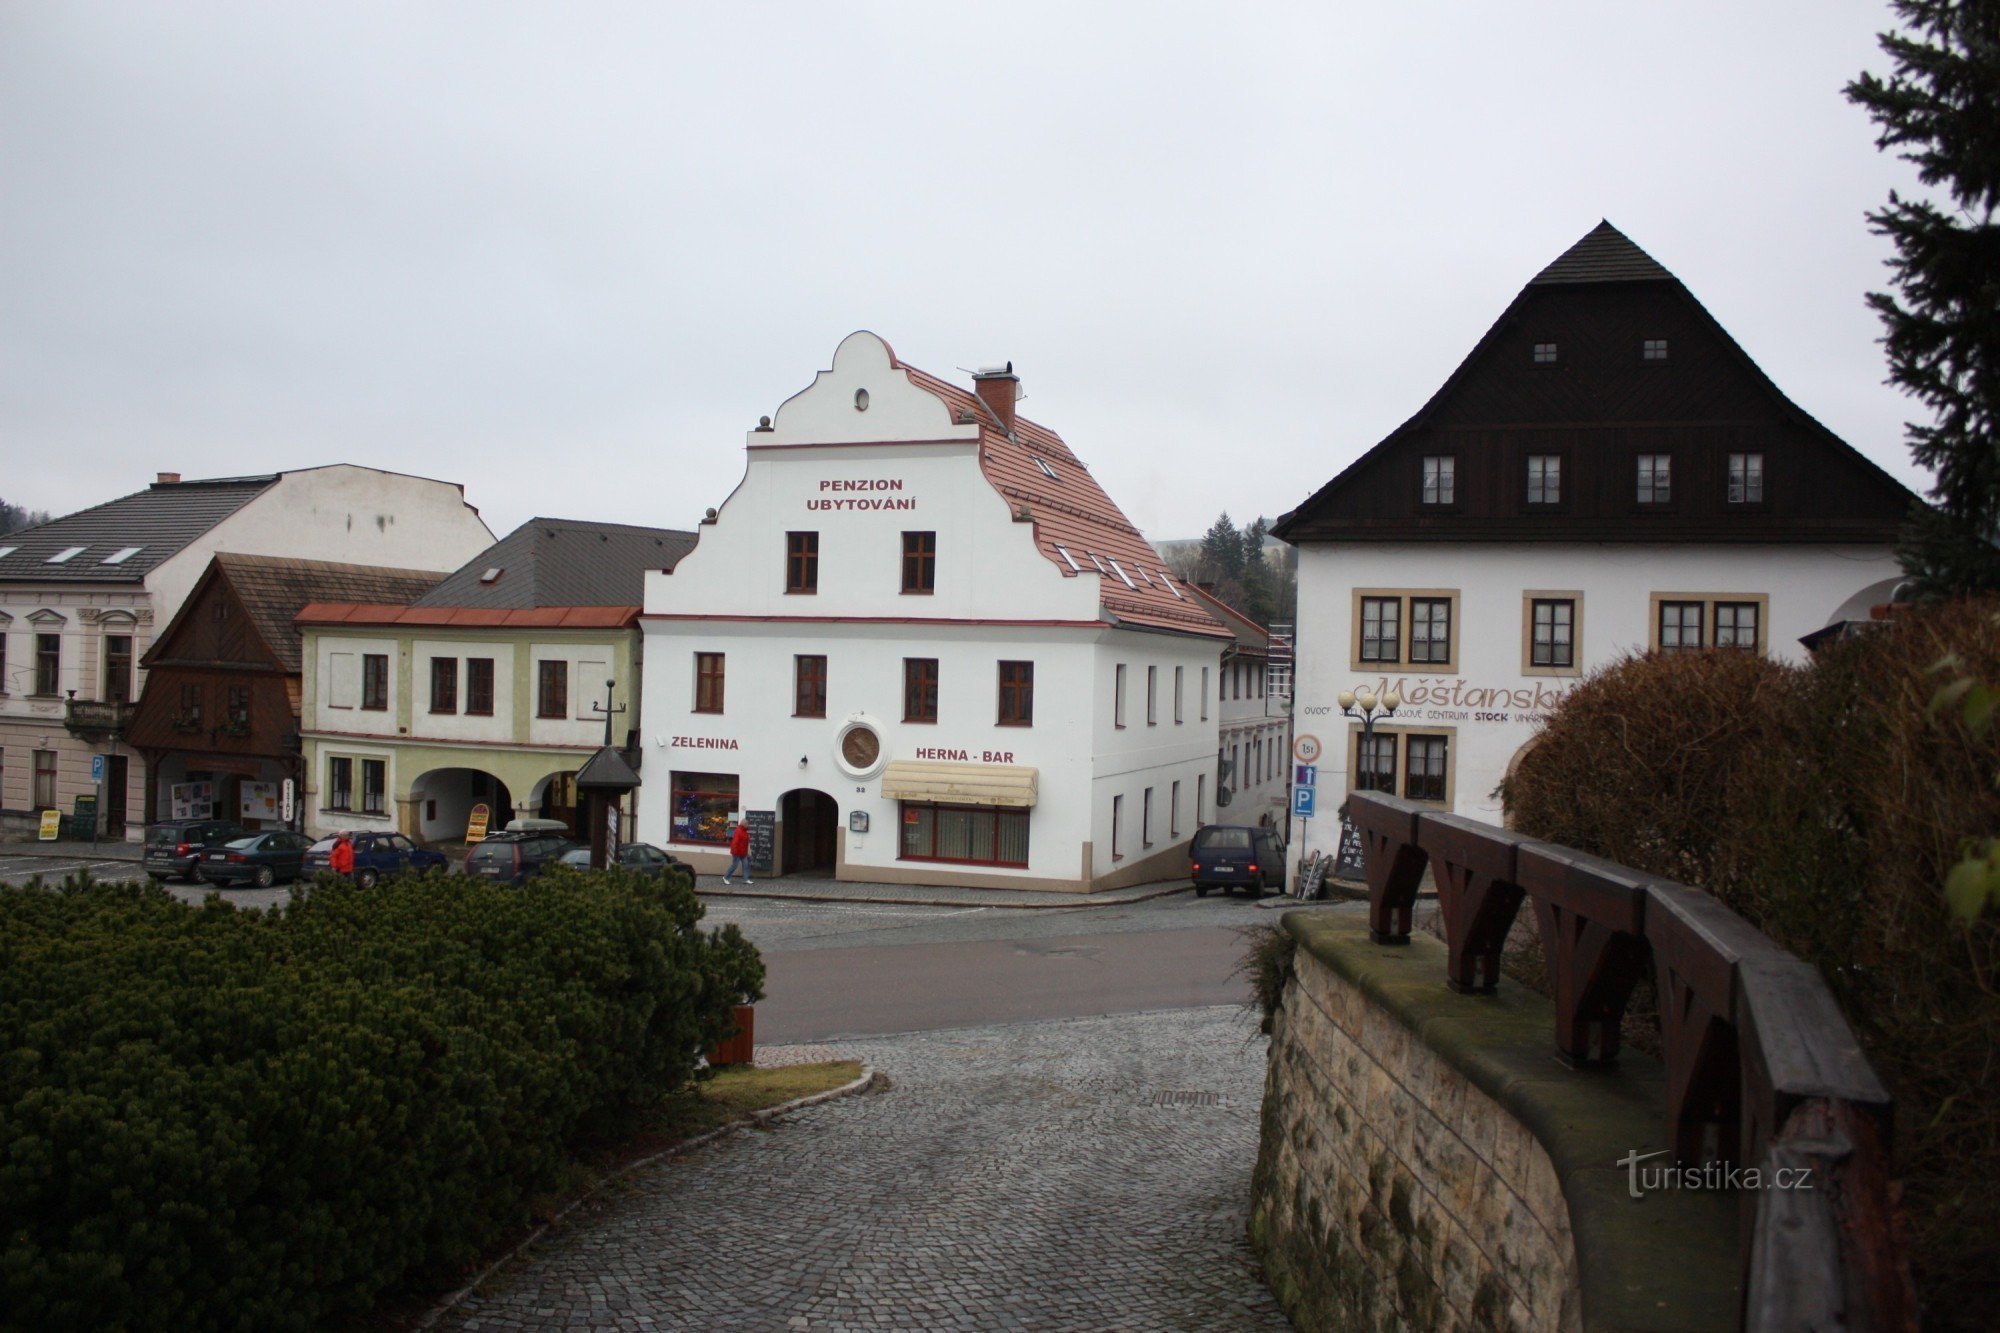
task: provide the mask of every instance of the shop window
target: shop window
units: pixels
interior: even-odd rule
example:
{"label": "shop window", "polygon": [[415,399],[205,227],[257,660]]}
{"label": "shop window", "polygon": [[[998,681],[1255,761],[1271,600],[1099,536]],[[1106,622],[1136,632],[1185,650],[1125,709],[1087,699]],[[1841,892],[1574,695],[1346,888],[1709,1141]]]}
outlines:
{"label": "shop window", "polygon": [[898,858],[904,860],[1027,868],[1029,857],[1029,812],[1025,810],[904,802],[899,805],[902,831]]}
{"label": "shop window", "polygon": [[362,672],[361,709],[373,711],[385,711],[387,707],[388,691],[388,660],[386,654],[363,654],[362,659]]}
{"label": "shop window", "polygon": [[725,679],[726,653],[695,653],[695,670],[696,682],[694,712],[720,714],[725,711]]}
{"label": "shop window", "polygon": [[545,719],[565,719],[568,713],[568,661],[544,659],[537,662],[537,717]]}
{"label": "shop window", "polygon": [[904,722],[935,723],[938,719],[939,693],[939,664],[937,659],[904,659]]}
{"label": "shop window", "polygon": [[815,531],[787,533],[786,578],[786,593],[791,594],[816,595],[819,554],[819,534]]}
{"label": "shop window", "polygon": [[466,692],[465,713],[469,716],[492,716],[494,709],[494,658],[468,658],[465,663],[466,677]]}
{"label": "shop window", "polygon": [[730,826],[737,819],[739,807],[739,775],[677,771],[671,774],[672,825],[671,841],[726,846],[729,840]]}
{"label": "shop window", "polygon": [[1001,725],[1028,726],[1033,723],[1034,663],[1030,661],[1003,661],[998,664],[999,682],[999,699],[997,723]]}
{"label": "shop window", "polygon": [[827,657],[823,655],[795,655],[795,699],[794,716],[806,718],[825,718],[827,703]]}

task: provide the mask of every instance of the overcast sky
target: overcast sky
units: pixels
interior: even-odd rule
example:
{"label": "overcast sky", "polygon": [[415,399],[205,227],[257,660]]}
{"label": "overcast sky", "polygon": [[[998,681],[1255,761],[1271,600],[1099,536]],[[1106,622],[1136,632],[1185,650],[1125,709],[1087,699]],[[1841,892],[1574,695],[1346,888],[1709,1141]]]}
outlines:
{"label": "overcast sky", "polygon": [[908,362],[964,382],[956,368],[1012,358],[1032,417],[1056,429],[1155,540],[1199,534],[1223,507],[1240,520],[1286,511],[1420,406],[1535,271],[1606,217],[1677,275],[1797,403],[1900,478],[1922,486],[1902,441],[1911,404],[1888,387],[1865,292],[1886,279],[1862,213],[1914,179],[1839,91],[1863,67],[1887,71],[1873,35],[1890,21],[1886,3],[1822,0],[1769,3],[1053,4],[47,4],[0,0],[0,498],[60,513],[140,488],[160,469],[219,476],[345,461],[457,480],[500,534],[535,513],[686,528],[740,478],[744,431],[807,383],[848,331],[874,329]]}

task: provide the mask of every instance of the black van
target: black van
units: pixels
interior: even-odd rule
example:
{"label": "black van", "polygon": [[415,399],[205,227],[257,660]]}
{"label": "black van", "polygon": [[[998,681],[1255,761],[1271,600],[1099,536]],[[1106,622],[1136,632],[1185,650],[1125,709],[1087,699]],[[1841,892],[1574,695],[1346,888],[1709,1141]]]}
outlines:
{"label": "black van", "polygon": [[186,819],[156,823],[147,828],[142,862],[145,872],[156,882],[177,876],[193,880],[197,865],[208,850],[246,835],[247,830],[234,821],[209,819]]}
{"label": "black van", "polygon": [[1284,890],[1285,870],[1283,849],[1273,831],[1255,826],[1209,825],[1199,830],[1190,845],[1190,874],[1197,896],[1206,896],[1211,888],[1221,888],[1228,894],[1239,888],[1247,889],[1253,897],[1261,897],[1266,889]]}

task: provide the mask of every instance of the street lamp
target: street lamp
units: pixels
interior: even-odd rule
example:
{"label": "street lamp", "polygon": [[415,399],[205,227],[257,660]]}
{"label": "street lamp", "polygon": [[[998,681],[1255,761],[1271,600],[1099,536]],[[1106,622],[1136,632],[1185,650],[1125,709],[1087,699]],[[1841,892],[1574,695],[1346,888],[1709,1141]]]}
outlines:
{"label": "street lamp", "polygon": [[1373,690],[1364,687],[1359,690],[1342,690],[1336,698],[1344,716],[1360,719],[1363,729],[1363,767],[1360,775],[1362,790],[1375,790],[1376,752],[1373,742],[1373,729],[1378,720],[1392,717],[1403,701],[1398,691],[1392,688],[1378,699]]}

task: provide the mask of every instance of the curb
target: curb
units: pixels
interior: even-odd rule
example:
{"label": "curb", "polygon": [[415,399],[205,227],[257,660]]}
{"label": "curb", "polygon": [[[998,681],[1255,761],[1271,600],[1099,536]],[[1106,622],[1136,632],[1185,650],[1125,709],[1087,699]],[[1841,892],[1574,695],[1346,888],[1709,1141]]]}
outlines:
{"label": "curb", "polygon": [[471,1278],[465,1285],[443,1297],[420,1319],[408,1326],[411,1330],[427,1330],[476,1292],[489,1278],[542,1239],[584,1203],[596,1196],[608,1185],[658,1161],[691,1151],[751,1125],[761,1125],[785,1114],[865,1091],[876,1079],[874,1067],[864,1062],[860,1075],[848,1084],[749,1113],[748,1117],[726,1124],[624,1165],[602,1177],[571,1202]]}
{"label": "curb", "polygon": [[143,854],[123,855],[98,849],[86,849],[74,851],[43,850],[36,844],[20,844],[0,843],[0,856],[36,858],[56,860],[85,860],[118,861],[139,864],[143,862]]}
{"label": "curb", "polygon": [[839,904],[857,904],[1043,911],[1082,910],[1132,904],[1193,891],[1189,885],[1179,885],[1129,897],[1107,897],[1100,901],[1071,903],[1001,902],[974,902],[918,898],[745,891],[732,888],[696,888],[696,896]]}

